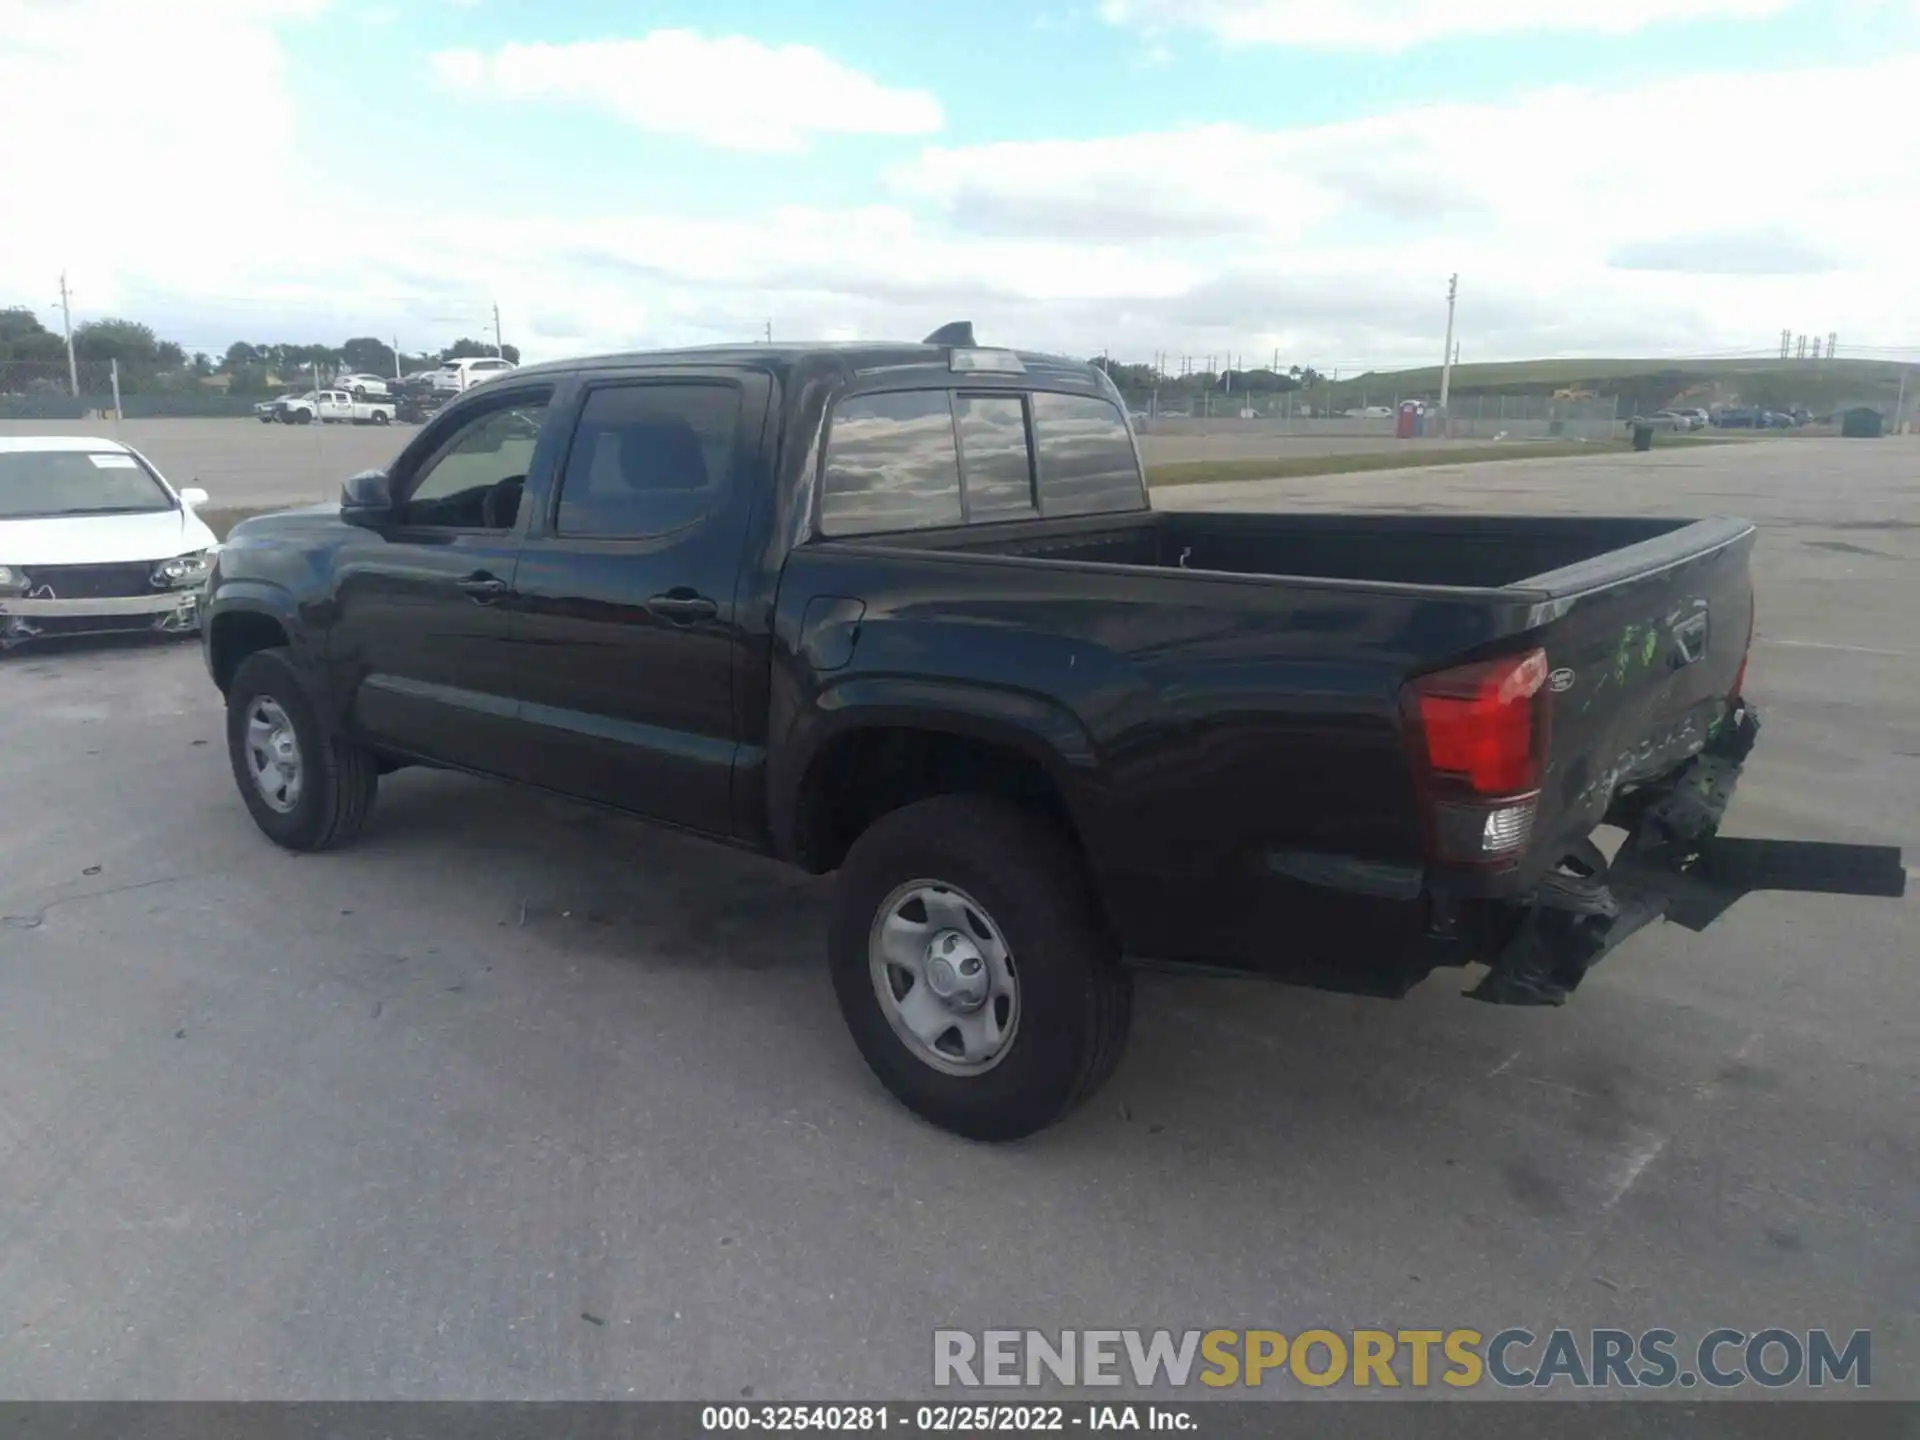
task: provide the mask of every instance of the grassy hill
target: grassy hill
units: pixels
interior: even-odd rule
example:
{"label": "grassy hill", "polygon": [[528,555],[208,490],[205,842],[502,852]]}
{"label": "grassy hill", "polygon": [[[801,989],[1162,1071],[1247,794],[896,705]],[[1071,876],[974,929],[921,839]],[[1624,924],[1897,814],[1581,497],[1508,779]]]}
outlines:
{"label": "grassy hill", "polygon": [[[1649,410],[1670,404],[1741,404],[1783,408],[1800,403],[1818,411],[1851,404],[1872,404],[1890,412],[1899,390],[1902,366],[1896,362],[1840,358],[1816,359],[1742,358],[1659,359],[1599,358],[1461,364],[1453,368],[1452,395],[1545,395],[1564,388],[1621,396],[1631,409]],[[1357,396],[1438,394],[1439,366],[1399,371],[1371,372],[1338,382],[1338,404],[1357,403]],[[1914,366],[1908,380],[1909,402],[1920,389],[1920,366]]]}

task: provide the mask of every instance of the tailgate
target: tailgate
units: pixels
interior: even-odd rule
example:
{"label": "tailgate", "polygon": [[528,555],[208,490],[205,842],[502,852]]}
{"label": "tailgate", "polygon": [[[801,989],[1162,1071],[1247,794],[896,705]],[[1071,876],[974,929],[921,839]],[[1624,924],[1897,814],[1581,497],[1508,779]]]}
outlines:
{"label": "tailgate", "polygon": [[1756,533],[1745,521],[1702,521],[1651,541],[1521,582],[1517,588],[1546,593],[1538,639],[1547,655],[1550,731],[1535,832],[1536,854],[1553,855],[1557,844],[1582,840],[1600,820],[1617,791],[1675,769],[1700,750],[1727,722],[1752,635],[1753,595],[1749,566]]}

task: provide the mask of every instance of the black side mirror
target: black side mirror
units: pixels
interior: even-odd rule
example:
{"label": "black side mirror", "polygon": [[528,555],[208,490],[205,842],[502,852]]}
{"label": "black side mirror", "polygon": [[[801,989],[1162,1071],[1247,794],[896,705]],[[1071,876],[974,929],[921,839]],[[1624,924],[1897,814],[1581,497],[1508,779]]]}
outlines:
{"label": "black side mirror", "polygon": [[371,529],[378,529],[394,520],[394,505],[389,478],[383,470],[369,470],[352,476],[343,484],[340,503],[341,518],[345,523]]}

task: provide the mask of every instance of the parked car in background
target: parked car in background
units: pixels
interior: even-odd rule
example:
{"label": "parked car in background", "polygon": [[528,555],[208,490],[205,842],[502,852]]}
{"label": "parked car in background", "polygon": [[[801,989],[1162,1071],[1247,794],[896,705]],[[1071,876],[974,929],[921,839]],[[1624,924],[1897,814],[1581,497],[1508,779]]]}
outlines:
{"label": "parked car in background", "polygon": [[499,357],[468,357],[447,361],[432,375],[432,389],[445,393],[460,393],[475,385],[516,369],[515,363]]}
{"label": "parked car in background", "polygon": [[1710,422],[1709,412],[1702,408],[1675,408],[1672,413],[1685,417],[1689,423],[1689,428],[1693,430],[1699,430],[1707,427]]}
{"label": "parked car in background", "polygon": [[404,390],[395,400],[395,419],[404,424],[425,424],[452,396],[427,390]]}
{"label": "parked car in background", "polygon": [[1722,410],[1715,419],[1714,424],[1720,428],[1760,428],[1762,424],[1762,412],[1756,409],[1735,407]]}
{"label": "parked car in background", "polygon": [[345,390],[330,389],[310,392],[283,400],[279,406],[279,419],[288,424],[308,424],[317,420],[327,423],[367,423],[384,426],[394,420],[395,406],[391,399],[359,400]]}
{"label": "parked car in background", "polygon": [[358,399],[384,399],[392,397],[388,379],[374,374],[361,372],[342,375],[335,378],[332,388],[346,391]]}
{"label": "parked car in background", "polygon": [[198,630],[200,589],[210,572],[217,539],[196,512],[209,498],[197,487],[176,492],[144,456],[118,441],[86,436],[0,437],[0,655],[39,638],[127,631],[189,633]]}

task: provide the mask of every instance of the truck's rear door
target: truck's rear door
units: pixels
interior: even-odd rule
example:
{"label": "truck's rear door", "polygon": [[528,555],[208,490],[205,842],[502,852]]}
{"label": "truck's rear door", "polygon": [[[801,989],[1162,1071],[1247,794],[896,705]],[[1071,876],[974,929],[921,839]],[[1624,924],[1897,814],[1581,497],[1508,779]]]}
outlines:
{"label": "truck's rear door", "polygon": [[760,440],[772,382],[764,372],[741,368],[652,367],[587,374],[575,411],[561,419],[571,433],[554,473],[554,488],[526,497],[533,509],[516,576],[514,630],[520,717],[526,733],[523,779],[712,835],[732,833],[731,778],[739,737],[733,679],[738,626],[735,599],[744,531],[759,493]]}

